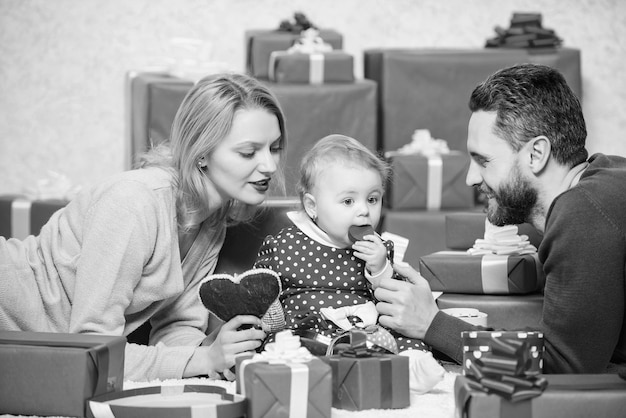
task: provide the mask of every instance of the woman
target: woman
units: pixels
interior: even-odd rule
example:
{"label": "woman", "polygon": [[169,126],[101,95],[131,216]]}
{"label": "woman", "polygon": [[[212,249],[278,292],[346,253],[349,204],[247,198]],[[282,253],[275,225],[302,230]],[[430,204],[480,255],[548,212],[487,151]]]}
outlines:
{"label": "woman", "polygon": [[184,98],[173,123],[170,144],[150,151],[142,160],[139,169],[128,171],[79,194],[64,208],[55,213],[37,236],[30,236],[23,241],[0,238],[0,329],[11,330],[128,335],[149,319],[152,326],[149,346],[126,344],[125,379],[134,380],[177,378],[221,372],[233,365],[235,354],[256,349],[266,333],[254,327],[238,331],[241,325],[261,326],[260,320],[252,316],[239,316],[223,325],[214,340],[206,337],[208,314],[198,298],[198,283],[208,274],[213,272],[224,237],[227,222],[251,218],[255,208],[265,200],[272,181],[276,178],[283,184],[278,164],[286,139],[284,116],[276,99],[269,90],[253,78],[239,74],[221,74],[207,77],[197,83]]}

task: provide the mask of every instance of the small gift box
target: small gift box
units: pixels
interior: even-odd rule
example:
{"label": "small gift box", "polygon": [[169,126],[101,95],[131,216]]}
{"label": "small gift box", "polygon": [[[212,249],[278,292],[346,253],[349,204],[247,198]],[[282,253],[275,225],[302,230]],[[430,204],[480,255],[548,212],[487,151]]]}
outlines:
{"label": "small gift box", "polygon": [[294,53],[287,51],[275,51],[270,54],[269,69],[269,80],[280,83],[298,83],[319,84],[333,82],[354,82],[354,69],[353,56],[342,51],[332,51],[320,53]]}
{"label": "small gift box", "polygon": [[468,156],[460,152],[452,151],[448,154],[426,156],[419,154],[400,154],[392,153],[388,154],[393,173],[392,179],[389,183],[388,192],[386,197],[387,207],[394,209],[425,209],[432,210],[462,208],[470,208],[474,206],[474,189],[466,185],[465,180],[469,162]]}
{"label": "small gift box", "polygon": [[[284,51],[288,49],[301,37],[301,33],[290,32],[275,30],[265,30],[258,29],[254,30],[249,30],[245,32],[246,67],[249,74],[261,79],[269,79],[269,64],[271,53],[275,51]],[[337,31],[330,29],[319,29],[319,37],[326,43],[330,44],[334,50],[341,50],[343,46],[343,36]]]}
{"label": "small gift box", "polygon": [[509,376],[535,376],[542,373],[544,344],[543,333],[527,331],[463,331],[462,335],[463,355],[463,375],[472,376],[478,379],[491,374],[503,374]]}
{"label": "small gift box", "polygon": [[122,391],[123,382],[125,337],[78,334],[0,331],[0,412],[16,415],[32,415],[85,416],[87,399],[110,392]]}
{"label": "small gift box", "polygon": [[471,255],[464,251],[439,251],[420,258],[419,269],[421,274],[429,283],[432,290],[453,293],[480,294],[525,294],[537,291],[543,286],[543,273],[536,254],[514,255]]}
{"label": "small gift box", "polygon": [[331,392],[332,379],[331,368],[318,358],[311,355],[306,348],[300,346],[299,338],[287,330],[277,333],[275,342],[267,344],[264,352],[251,357],[239,357],[236,361],[236,390],[248,399],[247,417],[252,418],[286,418],[290,417],[327,418],[331,416],[332,397]]}
{"label": "small gift box", "polygon": [[371,409],[394,409],[405,408],[410,405],[409,386],[409,358],[405,356],[383,354],[368,348],[365,333],[351,332],[351,347],[338,354],[321,358],[332,367],[332,379],[333,407],[340,409],[356,411]]}
{"label": "small gift box", "polygon": [[528,399],[515,402],[497,394],[487,391],[470,378],[463,376],[457,376],[454,386],[455,398],[455,416],[459,418],[463,417],[470,418],[495,417],[508,418],[514,417],[543,418],[565,417],[572,418],[603,417],[623,417],[626,410],[626,381],[615,374],[556,374],[542,376],[544,389],[541,393]]}

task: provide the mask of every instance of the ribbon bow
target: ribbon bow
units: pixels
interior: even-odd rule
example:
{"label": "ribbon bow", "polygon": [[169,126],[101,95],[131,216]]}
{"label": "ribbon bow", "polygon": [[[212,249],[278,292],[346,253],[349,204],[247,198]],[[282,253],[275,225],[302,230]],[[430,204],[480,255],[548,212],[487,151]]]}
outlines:
{"label": "ribbon bow", "polygon": [[301,37],[286,51],[289,53],[295,53],[312,54],[329,52],[333,50],[333,46],[325,42],[319,35],[319,31],[313,28],[302,31]]}
{"label": "ribbon bow", "polygon": [[379,356],[385,353],[393,353],[390,349],[371,343],[368,339],[368,329],[370,329],[369,333],[371,333],[374,328],[378,329],[377,325],[372,327],[369,327],[364,330],[350,330],[332,339],[328,347],[326,355],[328,356],[332,355],[336,345],[340,343],[347,338],[349,339],[349,346],[340,350],[339,349],[339,354],[344,357],[359,358],[377,356]]}
{"label": "ribbon bow", "polygon": [[469,369],[468,375],[470,387],[488,393],[494,393],[513,402],[517,402],[539,396],[547,386],[547,379],[527,371],[531,361],[529,343],[525,340],[506,339],[494,336],[491,343],[492,351],[484,354],[474,361],[468,361],[467,365]]}

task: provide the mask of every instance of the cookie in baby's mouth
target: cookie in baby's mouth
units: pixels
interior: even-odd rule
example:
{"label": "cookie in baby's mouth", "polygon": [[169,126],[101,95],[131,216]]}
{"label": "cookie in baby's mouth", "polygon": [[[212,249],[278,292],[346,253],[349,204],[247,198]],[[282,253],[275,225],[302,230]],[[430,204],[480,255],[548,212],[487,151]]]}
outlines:
{"label": "cookie in baby's mouth", "polygon": [[354,242],[362,240],[364,236],[368,235],[375,234],[374,228],[370,225],[363,225],[361,226],[353,225],[349,228],[348,235],[349,239],[354,243]]}

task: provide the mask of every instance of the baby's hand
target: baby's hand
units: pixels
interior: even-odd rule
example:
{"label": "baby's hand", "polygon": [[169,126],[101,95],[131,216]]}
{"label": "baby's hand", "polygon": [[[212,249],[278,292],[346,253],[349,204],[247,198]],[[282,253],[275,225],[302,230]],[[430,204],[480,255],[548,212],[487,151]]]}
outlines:
{"label": "baby's hand", "polygon": [[354,255],[366,262],[366,268],[373,276],[379,273],[386,267],[387,261],[387,249],[382,240],[376,234],[368,234],[363,237],[362,240],[355,242],[352,247],[354,251]]}

